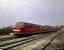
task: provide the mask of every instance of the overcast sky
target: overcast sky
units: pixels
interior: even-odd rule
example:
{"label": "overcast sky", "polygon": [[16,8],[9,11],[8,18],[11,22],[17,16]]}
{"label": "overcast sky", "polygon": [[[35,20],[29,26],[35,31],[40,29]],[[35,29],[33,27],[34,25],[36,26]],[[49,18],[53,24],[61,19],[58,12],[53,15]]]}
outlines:
{"label": "overcast sky", "polygon": [[26,22],[35,23],[43,25],[47,24],[45,25],[63,25],[64,23],[64,0],[0,0],[0,26],[4,26],[5,24],[5,26],[9,25],[13,25],[14,24],[17,22],[22,21]]}

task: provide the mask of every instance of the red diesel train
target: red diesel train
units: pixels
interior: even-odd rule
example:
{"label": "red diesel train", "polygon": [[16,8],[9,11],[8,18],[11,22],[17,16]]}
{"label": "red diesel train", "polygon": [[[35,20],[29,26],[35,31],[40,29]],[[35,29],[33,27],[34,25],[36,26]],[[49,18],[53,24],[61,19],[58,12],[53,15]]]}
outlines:
{"label": "red diesel train", "polygon": [[57,28],[56,27],[48,26],[44,26],[35,24],[24,22],[17,22],[13,28],[13,34],[16,36],[29,35],[41,33],[53,32],[57,31]]}

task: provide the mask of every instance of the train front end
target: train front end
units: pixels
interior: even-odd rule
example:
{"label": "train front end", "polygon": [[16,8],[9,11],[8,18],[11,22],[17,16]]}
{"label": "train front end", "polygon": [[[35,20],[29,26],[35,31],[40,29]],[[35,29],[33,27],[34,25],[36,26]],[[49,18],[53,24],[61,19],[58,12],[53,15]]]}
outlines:
{"label": "train front end", "polygon": [[14,36],[19,37],[24,33],[22,33],[23,23],[16,23],[14,27],[13,28],[13,32]]}

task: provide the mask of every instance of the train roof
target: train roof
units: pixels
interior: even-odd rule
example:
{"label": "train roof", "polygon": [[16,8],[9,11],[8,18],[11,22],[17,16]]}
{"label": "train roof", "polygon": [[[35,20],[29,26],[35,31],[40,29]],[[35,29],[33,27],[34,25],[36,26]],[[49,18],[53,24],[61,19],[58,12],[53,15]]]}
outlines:
{"label": "train roof", "polygon": [[41,25],[36,24],[25,22],[18,22],[15,24],[21,24],[32,25],[43,26]]}
{"label": "train roof", "polygon": [[55,27],[47,25],[42,26],[42,25],[35,24],[26,22],[17,22],[16,25],[26,25],[37,26],[46,27],[55,28]]}

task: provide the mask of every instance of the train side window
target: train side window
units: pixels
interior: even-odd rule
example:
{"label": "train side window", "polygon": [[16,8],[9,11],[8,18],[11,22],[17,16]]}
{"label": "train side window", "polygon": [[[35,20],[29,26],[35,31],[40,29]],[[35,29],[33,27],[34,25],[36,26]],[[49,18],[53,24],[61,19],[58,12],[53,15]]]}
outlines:
{"label": "train side window", "polygon": [[27,28],[29,28],[29,25],[27,25]]}
{"label": "train side window", "polygon": [[30,24],[29,27],[30,29]]}

